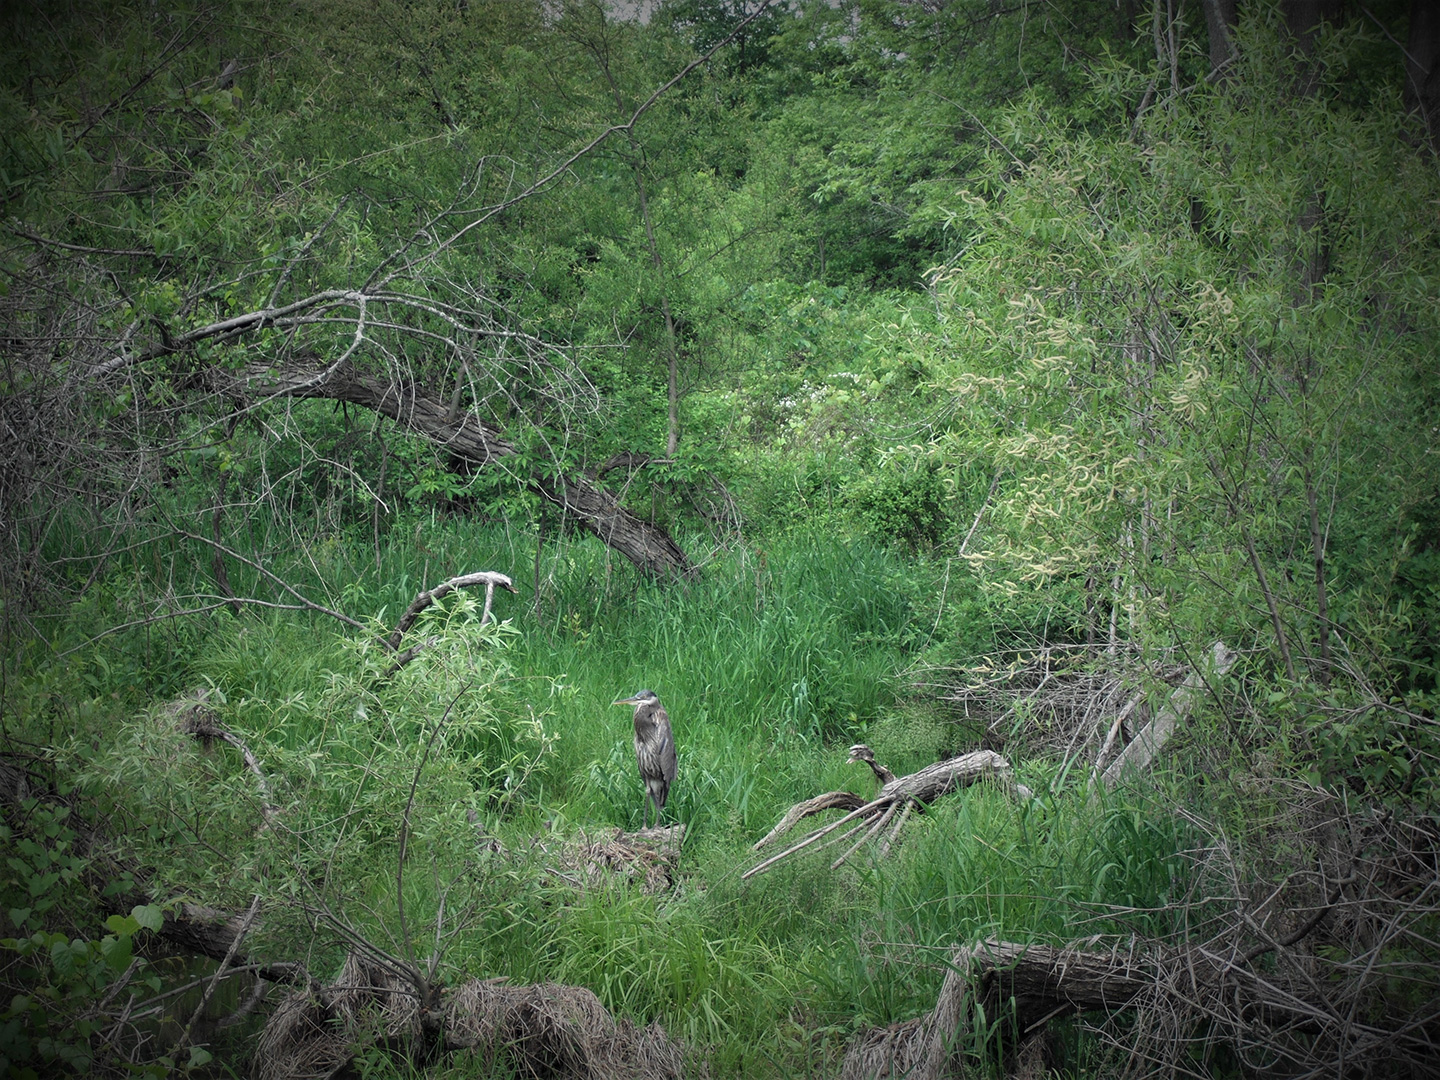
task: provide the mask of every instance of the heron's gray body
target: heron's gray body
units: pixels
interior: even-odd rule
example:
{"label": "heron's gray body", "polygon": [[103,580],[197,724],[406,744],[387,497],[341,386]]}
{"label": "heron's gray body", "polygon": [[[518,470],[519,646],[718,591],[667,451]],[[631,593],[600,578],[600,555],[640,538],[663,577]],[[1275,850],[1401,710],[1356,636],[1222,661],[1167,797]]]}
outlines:
{"label": "heron's gray body", "polygon": [[634,721],[634,743],[639,771],[646,788],[647,805],[642,812],[642,829],[647,819],[649,806],[654,805],[656,825],[668,798],[669,789],[676,777],[677,759],[675,745],[667,713],[652,690],[641,690],[631,697],[617,700],[616,705],[630,704],[635,706]]}

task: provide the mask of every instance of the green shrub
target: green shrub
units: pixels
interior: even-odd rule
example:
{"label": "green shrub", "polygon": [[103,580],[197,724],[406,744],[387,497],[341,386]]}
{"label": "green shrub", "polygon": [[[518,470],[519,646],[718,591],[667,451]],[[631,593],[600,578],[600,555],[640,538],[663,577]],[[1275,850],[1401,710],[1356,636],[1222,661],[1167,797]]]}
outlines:
{"label": "green shrub", "polygon": [[911,552],[929,550],[942,538],[951,523],[946,503],[946,488],[937,462],[924,459],[904,461],[892,456],[881,469],[859,478],[847,490],[847,497],[869,536],[880,543],[899,543]]}
{"label": "green shrub", "polygon": [[[0,888],[6,919],[18,936],[0,938],[0,959],[7,1002],[0,1014],[0,1075],[13,1080],[32,1080],[64,1070],[83,1075],[98,1067],[115,1068],[123,1061],[122,1050],[131,1052],[127,1071],[136,1076],[163,1077],[176,1065],[172,1059],[137,1048],[138,1030],[119,1016],[127,998],[160,992],[161,980],[135,946],[144,933],[159,931],[163,916],[158,906],[135,905],[128,915],[113,914],[104,921],[104,934],[93,932],[91,899],[85,885],[91,859],[81,854],[68,807],[48,804],[32,798],[21,805],[25,827],[22,832],[0,823],[0,849],[6,852]],[[187,1065],[202,1065],[211,1058],[206,1050],[192,1046]],[[111,892],[122,890],[127,882],[116,881]]]}

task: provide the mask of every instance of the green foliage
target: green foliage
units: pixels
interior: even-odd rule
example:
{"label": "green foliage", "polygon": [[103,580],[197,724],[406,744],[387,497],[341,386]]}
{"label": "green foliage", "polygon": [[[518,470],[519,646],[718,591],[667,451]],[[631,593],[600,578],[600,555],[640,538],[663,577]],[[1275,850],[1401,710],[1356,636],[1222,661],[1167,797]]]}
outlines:
{"label": "green foliage", "polygon": [[[1114,806],[1096,823],[1071,820],[1059,805],[1039,824],[1000,793],[977,789],[919,819],[898,863],[864,864],[853,878],[807,864],[742,887],[737,873],[754,858],[748,847],[793,801],[842,786],[869,792],[873,781],[836,749],[864,737],[899,771],[928,764],[949,736],[935,718],[897,703],[897,663],[916,643],[915,615],[928,588],[897,552],[799,537],[758,552],[735,552],[687,591],[607,577],[599,546],[550,543],[542,552],[541,619],[527,598],[496,597],[505,625],[478,624],[477,597],[457,595],[423,615],[406,640],[432,642],[394,678],[382,678],[391,658],[370,636],[279,620],[223,620],[191,659],[190,678],[211,688],[203,704],[254,753],[267,780],[268,796],[232,746],[202,747],[177,727],[175,706],[117,720],[98,748],[64,747],[59,759],[84,765],[85,790],[125,824],[120,853],[153,869],[152,890],[178,889],[240,907],[258,890],[271,899],[246,945],[251,959],[286,959],[311,948],[313,970],[329,971],[339,954],[312,939],[311,918],[364,935],[399,956],[407,946],[398,919],[402,899],[411,943],[422,961],[433,951],[442,896],[446,913],[438,942],[442,974],[579,981],[622,1015],[662,1022],[725,1073],[783,1072],[795,1055],[831,1061],[859,1016],[888,1022],[929,1006],[940,972],[916,973],[875,939],[938,948],[991,929],[1063,939],[1077,909],[1067,900],[1037,905],[1031,898],[1066,882],[1101,902],[1147,903],[1172,885],[1170,855],[1183,839],[1148,831],[1143,818]],[[657,686],[671,713],[681,750],[681,772],[666,815],[689,826],[679,892],[655,897],[619,883],[581,894],[547,869],[570,830],[638,823],[640,801],[626,712],[607,703],[643,684]],[[505,551],[506,531],[443,521],[396,537],[385,580],[362,576],[348,598],[395,613],[413,590],[423,546],[434,568],[453,557],[527,567],[531,549]],[[405,873],[399,874],[400,835],[409,838]],[[352,561],[335,555],[326,564],[338,572]]]}
{"label": "green foliage", "polygon": [[[945,490],[938,463],[907,453],[908,462],[898,454],[889,455],[886,467],[861,479],[848,493],[867,531],[879,541],[898,541],[912,551],[927,550],[934,547],[944,535],[950,523]],[[913,448],[901,448],[907,452]]]}
{"label": "green foliage", "polygon": [[[21,1080],[63,1072],[86,1074],[96,1066],[111,1068],[110,1053],[119,1055],[130,1034],[103,1006],[120,995],[161,991],[161,979],[135,947],[138,939],[161,928],[163,913],[156,905],[135,905],[127,915],[114,914],[104,920],[105,934],[98,934],[86,919],[94,912],[84,886],[93,864],[81,851],[68,806],[48,804],[32,798],[21,807],[25,825],[22,832],[0,823],[0,850],[6,851],[3,883],[0,887],[8,924],[18,936],[0,938],[5,987],[11,996],[0,1018],[0,1073]],[[161,1077],[169,1074],[176,1062],[160,1057],[136,1069],[135,1075]],[[210,1054],[196,1047],[187,1064],[204,1065]],[[123,892],[130,883],[120,879],[110,883],[110,893]]]}
{"label": "green foliage", "polygon": [[[1323,35],[1300,57],[1272,13],[1244,19],[1228,78],[1208,81],[1182,5],[1174,67],[1109,4],[781,3],[625,129],[576,157],[755,5],[672,0],[639,25],[592,3],[237,0],[143,11],[92,3],[4,15],[0,178],[13,224],[0,247],[8,343],[1,499],[4,735],[82,782],[75,805],[110,822],[116,854],[145,869],[148,889],[238,909],[263,894],[266,916],[246,951],[330,969],[347,934],[461,976],[576,980],[633,1020],[659,1019],[718,1074],[828,1074],[857,1023],[905,1020],[932,1005],[945,949],[992,934],[1023,940],[1173,934],[1197,839],[1172,814],[1121,796],[1073,800],[1052,762],[1019,762],[1043,797],[1028,807],[979,786],[914,816],[896,856],[830,871],[803,861],[741,885],[750,845],[792,803],[828,789],[872,790],[842,748],[863,738],[898,772],[971,747],[984,735],[917,701],[905,671],[1041,642],[1116,639],[1147,659],[1226,640],[1246,657],[1219,692],[1233,723],[1193,725],[1190,751],[1406,812],[1434,811],[1440,787],[1434,720],[1440,600],[1436,511],[1437,176],[1400,104],[1397,53],[1368,22]],[[8,1011],[0,1021],[10,1071],[83,1070],[98,1030],[85,1002],[155,990],[142,946],[157,914],[145,904],[100,926],[70,819],[33,803],[5,824]],[[582,891],[553,871],[549,845],[641,816],[626,714],[608,703],[648,684],[672,712],[682,764],[666,815],[689,826],[678,888],[657,898],[620,882]],[[309,400],[239,401],[241,370],[342,357],[357,375],[420,390],[503,432],[515,455],[469,469],[389,416]],[[680,539],[703,573],[684,584],[642,580],[537,495],[531,480],[587,473]],[[170,352],[166,341],[200,325],[391,275],[358,338],[353,303]],[[426,612],[403,643],[425,646],[400,670],[380,640],[420,589],[479,567],[510,572],[523,594],[497,596],[498,626],[464,593]],[[661,454],[668,426],[669,307],[673,323],[681,438],[676,456],[599,475],[613,454]],[[254,754],[185,734],[178,711],[203,706]],[[113,382],[93,374],[129,349],[150,350]]]}
{"label": "green foliage", "polygon": [[[1309,677],[1332,687],[1324,712],[1370,716],[1396,688],[1397,669],[1381,657],[1423,649],[1404,620],[1393,567],[1410,559],[1401,520],[1435,486],[1434,461],[1422,452],[1430,382],[1413,329],[1435,323],[1433,218],[1434,174],[1413,157],[1398,110],[1348,110],[1326,91],[1296,97],[1286,42],[1253,25],[1243,43],[1244,79],[1196,93],[1146,118],[1137,144],[1118,126],[1102,136],[1033,95],[997,119],[1005,148],[953,206],[953,232],[964,241],[933,280],[944,329],[923,329],[934,391],[951,399],[951,418],[934,451],[947,463],[994,460],[1003,477],[981,544],[966,554],[986,587],[1011,598],[1033,589],[1072,632],[1095,635],[1096,593],[1123,610],[1125,636],[1136,642],[1264,641],[1285,680]],[[1394,733],[1346,721],[1318,778],[1337,785],[1396,768]],[[1119,117],[1144,73],[1115,64],[1096,74],[1092,115]],[[1428,773],[1435,751],[1414,727],[1398,738],[1414,768]],[[1327,38],[1326,71],[1344,70],[1354,38]],[[1341,649],[1373,685],[1331,683]]]}

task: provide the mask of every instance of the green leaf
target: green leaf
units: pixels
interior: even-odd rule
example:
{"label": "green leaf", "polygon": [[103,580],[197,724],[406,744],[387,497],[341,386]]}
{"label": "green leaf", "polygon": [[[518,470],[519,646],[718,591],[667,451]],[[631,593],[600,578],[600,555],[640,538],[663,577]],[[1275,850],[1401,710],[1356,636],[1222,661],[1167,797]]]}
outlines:
{"label": "green leaf", "polygon": [[105,927],[118,937],[126,937],[133,936],[142,926],[134,916],[123,916],[116,914],[108,917],[105,922]]}
{"label": "green leaf", "polygon": [[101,952],[107,965],[117,973],[123,972],[129,965],[133,956],[132,938],[128,936],[116,938],[107,936],[101,943]]}
{"label": "green leaf", "polygon": [[158,905],[136,905],[131,912],[131,917],[141,926],[154,932],[159,932],[163,925],[163,911]]}

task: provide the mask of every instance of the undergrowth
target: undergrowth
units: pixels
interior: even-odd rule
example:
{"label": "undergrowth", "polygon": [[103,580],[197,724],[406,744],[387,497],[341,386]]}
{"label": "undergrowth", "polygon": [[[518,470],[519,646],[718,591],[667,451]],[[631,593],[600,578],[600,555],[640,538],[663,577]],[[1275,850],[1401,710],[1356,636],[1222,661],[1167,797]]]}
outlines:
{"label": "undergrowth", "polygon": [[[990,785],[965,790],[914,818],[897,852],[830,871],[822,858],[803,859],[744,883],[753,844],[792,803],[826,790],[874,791],[873,776],[844,759],[848,744],[867,740],[897,773],[917,769],[971,737],[905,697],[900,672],[922,647],[933,568],[869,547],[814,538],[722,555],[697,583],[670,588],[638,580],[610,563],[597,544],[549,545],[537,563],[525,535],[440,521],[422,523],[378,551],[336,542],[321,558],[274,569],[373,629],[361,631],[309,612],[223,611],[103,634],[117,614],[118,576],[75,607],[61,633],[85,682],[55,723],[55,669],[34,666],[7,687],[8,734],[30,737],[47,769],[74,777],[117,826],[114,854],[153,869],[152,884],[242,909],[255,893],[267,897],[267,920],[246,945],[252,955],[305,959],[322,976],[337,968],[349,935],[360,934],[395,956],[440,954],[440,973],[585,985],[616,1015],[661,1023],[717,1075],[789,1075],[831,1072],[855,1030],[920,1014],[933,1004],[950,946],[991,936],[1059,942],[1090,934],[1158,931],[1167,900],[1183,888],[1182,831],[1121,798],[1091,804],[1062,792],[1022,805]],[[621,881],[580,891],[549,865],[546,842],[583,830],[638,827],[642,805],[626,710],[609,702],[644,686],[658,691],[672,716],[681,766],[665,820],[688,825],[676,888],[654,896]],[[393,679],[377,641],[420,587],[472,569],[515,570],[520,593],[496,596],[501,625],[480,623],[479,598],[458,593],[426,613],[411,634],[434,642]],[[204,707],[256,753],[270,789],[263,794],[233,747],[203,748],[174,721],[182,707]],[[153,673],[140,688],[130,682],[137,667]],[[12,873],[6,893],[28,886]]]}

